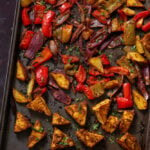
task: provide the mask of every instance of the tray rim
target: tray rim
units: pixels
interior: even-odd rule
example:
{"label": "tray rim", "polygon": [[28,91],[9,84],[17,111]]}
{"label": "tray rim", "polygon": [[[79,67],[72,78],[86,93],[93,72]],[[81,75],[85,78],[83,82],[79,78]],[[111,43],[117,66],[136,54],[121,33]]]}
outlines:
{"label": "tray rim", "polygon": [[[20,4],[20,0],[16,0],[15,12],[14,13],[13,23],[11,36],[11,40],[9,49],[9,53],[7,65],[6,77],[5,79],[4,90],[2,99],[2,103],[0,113],[0,150],[3,146],[3,139],[6,125],[5,127],[5,125],[7,113],[8,113],[7,108],[9,103],[9,99],[11,83],[10,83],[12,76],[12,71],[13,73],[12,67],[15,62],[15,58],[14,60],[15,54],[15,49],[17,38],[17,33],[19,22],[20,11],[21,7]],[[147,128],[145,130],[146,134],[145,135],[145,150],[150,150],[150,117],[150,109],[146,110],[148,111]],[[145,3],[148,6],[150,2],[150,0],[146,0]]]}

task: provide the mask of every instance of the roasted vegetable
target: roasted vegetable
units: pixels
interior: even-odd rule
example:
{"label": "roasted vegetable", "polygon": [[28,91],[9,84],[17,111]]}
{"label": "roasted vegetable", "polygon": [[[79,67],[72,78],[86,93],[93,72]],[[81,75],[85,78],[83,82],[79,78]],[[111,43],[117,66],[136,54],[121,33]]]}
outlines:
{"label": "roasted vegetable", "polygon": [[67,125],[71,123],[70,121],[66,119],[58,113],[56,111],[53,115],[52,121],[52,125]]}
{"label": "roasted vegetable", "polygon": [[14,128],[14,132],[17,132],[15,133],[20,132],[32,127],[32,125],[27,117],[23,116],[22,113],[18,112],[17,113],[16,120]]}
{"label": "roasted vegetable", "polygon": [[112,25],[111,23],[112,28],[112,32],[116,32],[121,31],[121,26],[119,21],[118,18],[114,18],[112,21]]}
{"label": "roasted vegetable", "polygon": [[88,61],[90,65],[98,70],[99,72],[104,73],[104,71],[101,59],[100,57],[93,57],[88,60]]}
{"label": "roasted vegetable", "polygon": [[134,45],[135,43],[135,21],[134,20],[130,20],[126,22],[125,21],[124,28],[124,38],[123,38],[125,46],[126,45]]}
{"label": "roasted vegetable", "polygon": [[45,101],[42,97],[36,97],[35,99],[26,105],[26,107],[34,111],[41,112],[43,112],[45,115],[50,116],[51,116],[51,112],[47,105]]}
{"label": "roasted vegetable", "polygon": [[92,94],[94,98],[97,98],[103,95],[104,93],[104,88],[102,83],[97,83],[91,86],[90,87]]}
{"label": "roasted vegetable", "polygon": [[88,132],[90,131],[83,129],[79,129],[81,130],[76,131],[76,134],[79,139],[88,147],[92,148],[104,138],[104,136],[93,132]]}
{"label": "roasted vegetable", "polygon": [[25,67],[18,58],[17,63],[16,77],[18,79],[24,81],[28,79],[27,72],[26,68]]}
{"label": "roasted vegetable", "polygon": [[81,126],[84,126],[86,122],[87,110],[87,103],[85,102],[80,102],[82,103],[73,104],[65,107],[66,112]]}
{"label": "roasted vegetable", "polygon": [[106,123],[102,125],[102,129],[106,131],[106,132],[113,133],[117,128],[119,124],[119,121],[117,117],[113,116],[109,116],[106,122],[104,122]]}
{"label": "roasted vegetable", "polygon": [[118,109],[125,109],[133,107],[133,101],[130,99],[123,97],[117,97],[117,100],[116,98]]}
{"label": "roasted vegetable", "polygon": [[46,136],[46,133],[43,127],[42,126],[42,125],[39,120],[36,120],[35,124],[34,125],[31,133],[28,140],[28,148],[33,148],[35,145],[36,144]]}
{"label": "roasted vegetable", "polygon": [[100,102],[94,106],[93,105],[92,109],[94,112],[96,116],[98,121],[102,124],[106,124],[105,123],[107,120],[107,116],[110,109],[110,107],[111,101],[108,99],[106,99]]}
{"label": "roasted vegetable", "polygon": [[16,102],[19,103],[26,103],[30,102],[30,100],[24,96],[21,92],[14,88],[13,89],[13,96]]}
{"label": "roasted vegetable", "polygon": [[134,16],[136,14],[135,11],[129,8],[126,7],[122,9],[124,13],[128,16]]}
{"label": "roasted vegetable", "polygon": [[138,109],[141,110],[146,110],[148,106],[146,99],[140,94],[135,90],[134,89],[132,90],[133,98],[134,102]]}
{"label": "roasted vegetable", "polygon": [[136,38],[136,48],[139,53],[142,54],[144,53],[144,51],[142,43],[140,40],[140,36],[137,35]]}
{"label": "roasted vegetable", "polygon": [[136,139],[136,137],[135,137],[129,133],[128,132],[126,133],[118,140],[117,141],[124,149],[129,150],[141,150],[140,145],[138,143]]}
{"label": "roasted vegetable", "polygon": [[121,121],[119,127],[119,128],[122,133],[126,133],[129,129],[133,121],[135,113],[134,114],[134,110],[129,111],[131,110],[125,110],[123,113],[122,118],[121,116]]}
{"label": "roasted vegetable", "polygon": [[68,148],[73,147],[75,145],[73,140],[66,134],[57,128],[54,128],[54,129],[51,145],[51,150],[54,150]]}
{"label": "roasted vegetable", "polygon": [[63,72],[59,71],[54,71],[50,73],[50,74],[56,82],[60,88],[61,87],[63,89],[68,90],[70,85],[70,83],[67,77]]}
{"label": "roasted vegetable", "polygon": [[144,7],[144,5],[138,0],[127,0],[127,6],[130,7]]}
{"label": "roasted vegetable", "polygon": [[119,86],[119,81],[117,80],[111,80],[107,82],[104,84],[104,89],[112,89]]}
{"label": "roasted vegetable", "polygon": [[27,7],[34,1],[30,0],[21,0],[21,6],[23,7]]}
{"label": "roasted vegetable", "polygon": [[80,83],[84,83],[84,82],[86,79],[86,71],[82,65],[80,65],[76,73],[75,74],[76,80]]}
{"label": "roasted vegetable", "polygon": [[84,40],[88,40],[93,33],[95,31],[89,28],[88,28],[86,29],[82,32],[82,36]]}
{"label": "roasted vegetable", "polygon": [[128,52],[127,54],[127,58],[132,60],[133,61],[141,63],[147,63],[147,60],[141,55],[137,52]]}
{"label": "roasted vegetable", "polygon": [[150,33],[146,33],[148,34],[145,34],[142,40],[143,45],[145,49],[147,49],[150,53],[150,41],[149,43],[150,39]]}

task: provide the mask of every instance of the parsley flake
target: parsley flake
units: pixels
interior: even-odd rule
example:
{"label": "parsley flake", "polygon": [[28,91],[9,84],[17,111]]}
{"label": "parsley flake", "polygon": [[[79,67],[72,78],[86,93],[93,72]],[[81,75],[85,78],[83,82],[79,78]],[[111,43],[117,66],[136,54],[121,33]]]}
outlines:
{"label": "parsley flake", "polygon": [[93,130],[98,130],[100,124],[99,123],[95,123],[94,125],[93,123]]}

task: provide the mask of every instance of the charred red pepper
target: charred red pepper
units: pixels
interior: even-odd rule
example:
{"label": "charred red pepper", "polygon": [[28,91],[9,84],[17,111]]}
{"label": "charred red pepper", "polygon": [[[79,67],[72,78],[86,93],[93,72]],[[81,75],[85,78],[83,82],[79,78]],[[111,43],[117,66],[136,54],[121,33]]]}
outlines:
{"label": "charred red pepper", "polygon": [[79,92],[83,92],[83,89],[85,85],[81,84],[83,83],[78,83],[76,86],[76,91]]}
{"label": "charred red pepper", "polygon": [[53,19],[54,19],[56,14],[54,14],[56,13],[50,10],[43,16],[42,25],[42,31],[44,35],[45,36],[49,38],[52,36],[52,24],[51,23]]}
{"label": "charred red pepper", "polygon": [[147,11],[143,11],[134,16],[133,20],[134,18],[134,22],[135,21],[139,20],[141,18],[145,18],[150,14],[150,10],[145,10]]}
{"label": "charred red pepper", "polygon": [[56,0],[45,0],[46,2],[53,5],[56,4]]}
{"label": "charred red pepper", "polygon": [[33,36],[34,32],[29,30],[25,32],[23,39],[22,39],[20,44],[19,47],[24,50],[28,48],[31,40]]}
{"label": "charred red pepper", "polygon": [[70,63],[74,63],[79,62],[79,58],[76,56],[65,55],[61,55],[62,60],[64,64]]}
{"label": "charred red pepper", "polygon": [[110,67],[106,70],[111,73],[116,73],[122,75],[129,75],[130,73],[128,69],[124,67],[114,66]]}
{"label": "charred red pepper", "polygon": [[94,17],[100,22],[104,24],[107,24],[107,20],[105,16],[102,15],[100,11],[96,10],[92,13],[93,18]]}
{"label": "charred red pepper", "polygon": [[37,4],[33,6],[35,7],[33,8],[34,10],[34,16],[35,14],[34,19],[34,24],[41,24],[43,19],[45,8],[46,10],[46,6],[44,5]]}
{"label": "charred red pepper", "polygon": [[45,92],[46,94],[47,88],[45,87],[38,87],[34,89],[33,93],[33,97],[36,98],[38,96],[42,96]]}
{"label": "charred red pepper", "polygon": [[32,65],[34,67],[36,67],[50,59],[52,56],[52,54],[49,48],[47,47],[45,47],[43,51],[41,51],[40,55],[33,60]]}
{"label": "charred red pepper", "polygon": [[123,91],[124,97],[128,99],[129,100],[131,100],[132,99],[131,94],[131,87],[130,83],[124,83],[123,86]]}
{"label": "charred red pepper", "polygon": [[93,100],[94,98],[92,91],[89,86],[85,86],[87,85],[83,86],[83,91],[86,96],[89,100]]}
{"label": "charred red pepper", "polygon": [[148,23],[142,26],[142,30],[145,32],[148,32],[146,31],[150,30],[150,20]]}
{"label": "charred red pepper", "polygon": [[61,15],[63,13],[72,7],[72,5],[70,3],[66,2],[67,3],[63,3],[59,8]]}
{"label": "charred red pepper", "polygon": [[89,74],[93,76],[97,76],[100,75],[100,71],[99,73],[94,67],[89,67]]}
{"label": "charred red pepper", "polygon": [[31,8],[23,8],[22,13],[22,21],[24,26],[27,26],[31,24],[32,23],[28,14],[28,13],[30,9]]}
{"label": "charred red pepper", "polygon": [[102,59],[102,64],[105,65],[110,65],[110,63],[106,55],[107,54],[102,54],[101,56],[100,54],[101,61]]}
{"label": "charred red pepper", "polygon": [[133,107],[133,101],[130,100],[124,97],[117,97],[117,104],[119,109],[124,109]]}
{"label": "charred red pepper", "polygon": [[41,65],[41,67],[40,65],[37,69],[36,67],[36,80],[39,86],[41,87],[46,86],[46,85],[48,81],[48,67],[46,66]]}
{"label": "charred red pepper", "polygon": [[122,9],[119,9],[118,12],[120,16],[120,19],[125,22],[126,20],[127,22],[127,16]]}
{"label": "charred red pepper", "polygon": [[84,83],[84,82],[86,79],[86,71],[82,65],[80,65],[78,69],[78,70],[75,75],[76,79],[79,83]]}

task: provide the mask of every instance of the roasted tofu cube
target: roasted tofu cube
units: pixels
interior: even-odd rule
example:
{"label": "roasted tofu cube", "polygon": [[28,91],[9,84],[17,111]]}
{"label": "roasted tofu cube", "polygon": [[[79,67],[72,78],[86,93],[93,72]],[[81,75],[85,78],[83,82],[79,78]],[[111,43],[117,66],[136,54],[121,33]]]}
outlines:
{"label": "roasted tofu cube", "polygon": [[29,119],[19,112],[17,112],[16,120],[14,128],[14,132],[17,132],[15,133],[20,132],[26,130],[28,128],[32,127],[32,125],[29,120]]}
{"label": "roasted tofu cube", "polygon": [[93,57],[88,60],[88,61],[90,65],[98,70],[99,72],[104,73],[104,71],[101,59],[100,57]]}
{"label": "roasted tofu cube", "polygon": [[104,138],[104,136],[93,132],[88,132],[90,131],[83,129],[79,129],[81,130],[76,131],[76,134],[79,139],[88,147],[92,148]]}
{"label": "roasted tofu cube", "polygon": [[57,128],[55,128],[54,131],[51,144],[51,150],[55,150],[67,148],[73,147],[75,145],[73,140],[66,134]]}
{"label": "roasted tofu cube", "polygon": [[116,32],[121,31],[121,26],[119,21],[118,18],[114,18],[112,21],[112,32]]}
{"label": "roasted tofu cube", "polygon": [[104,86],[104,89],[112,89],[118,87],[120,85],[118,80],[113,80],[106,82]]}
{"label": "roasted tofu cube", "polygon": [[102,129],[106,131],[106,132],[113,133],[117,128],[119,124],[119,121],[117,117],[113,116],[109,116],[106,122],[104,122],[106,123],[102,125]]}
{"label": "roasted tofu cube", "polygon": [[120,145],[122,147],[127,150],[141,150],[141,148],[136,139],[136,137],[135,137],[129,133],[128,132],[126,133],[117,141]]}
{"label": "roasted tofu cube", "polygon": [[127,0],[127,6],[130,7],[144,7],[144,5],[138,0]]}
{"label": "roasted tofu cube", "polygon": [[104,93],[104,88],[102,83],[97,83],[95,84],[90,86],[90,88],[92,92],[93,97],[96,98],[97,98],[103,95]]}
{"label": "roasted tofu cube", "polygon": [[86,122],[87,112],[87,103],[85,102],[80,102],[82,103],[73,104],[65,107],[66,112],[81,126],[84,126]]}
{"label": "roasted tofu cube", "polygon": [[135,115],[134,110],[125,110],[123,113],[120,124],[119,128],[122,133],[126,133],[129,129],[131,125],[132,121],[133,123],[134,115]]}
{"label": "roasted tofu cube", "polygon": [[51,112],[47,105],[45,101],[42,97],[36,97],[35,99],[26,105],[26,107],[34,111],[41,112],[43,112],[45,115],[50,116],[51,116]]}
{"label": "roasted tofu cube", "polygon": [[27,80],[28,76],[27,78],[27,70],[26,69],[19,59],[17,61],[17,67],[16,74],[16,78],[23,81]]}
{"label": "roasted tofu cube", "polygon": [[134,102],[138,109],[141,110],[146,110],[148,105],[147,100],[140,94],[134,89],[132,90],[133,98]]}
{"label": "roasted tofu cube", "polygon": [[28,148],[33,148],[35,145],[36,144],[42,139],[46,136],[46,133],[43,127],[42,126],[42,125],[39,120],[37,120],[34,125],[31,133],[28,140]]}
{"label": "roasted tofu cube", "polygon": [[16,102],[19,103],[28,103],[30,100],[24,96],[21,92],[14,88],[13,89],[13,96]]}
{"label": "roasted tofu cube", "polygon": [[65,74],[64,74],[60,72],[54,72],[56,71],[50,73],[50,74],[56,82],[60,88],[67,90],[69,89],[69,87],[70,83]]}
{"label": "roasted tofu cube", "polygon": [[102,124],[104,124],[107,120],[107,116],[110,109],[111,100],[107,99],[104,100],[100,102],[94,106],[93,105],[92,109],[94,112],[96,116],[98,121]]}
{"label": "roasted tofu cube", "polygon": [[71,123],[70,121],[66,119],[58,113],[56,111],[53,115],[52,121],[52,125],[67,125]]}

